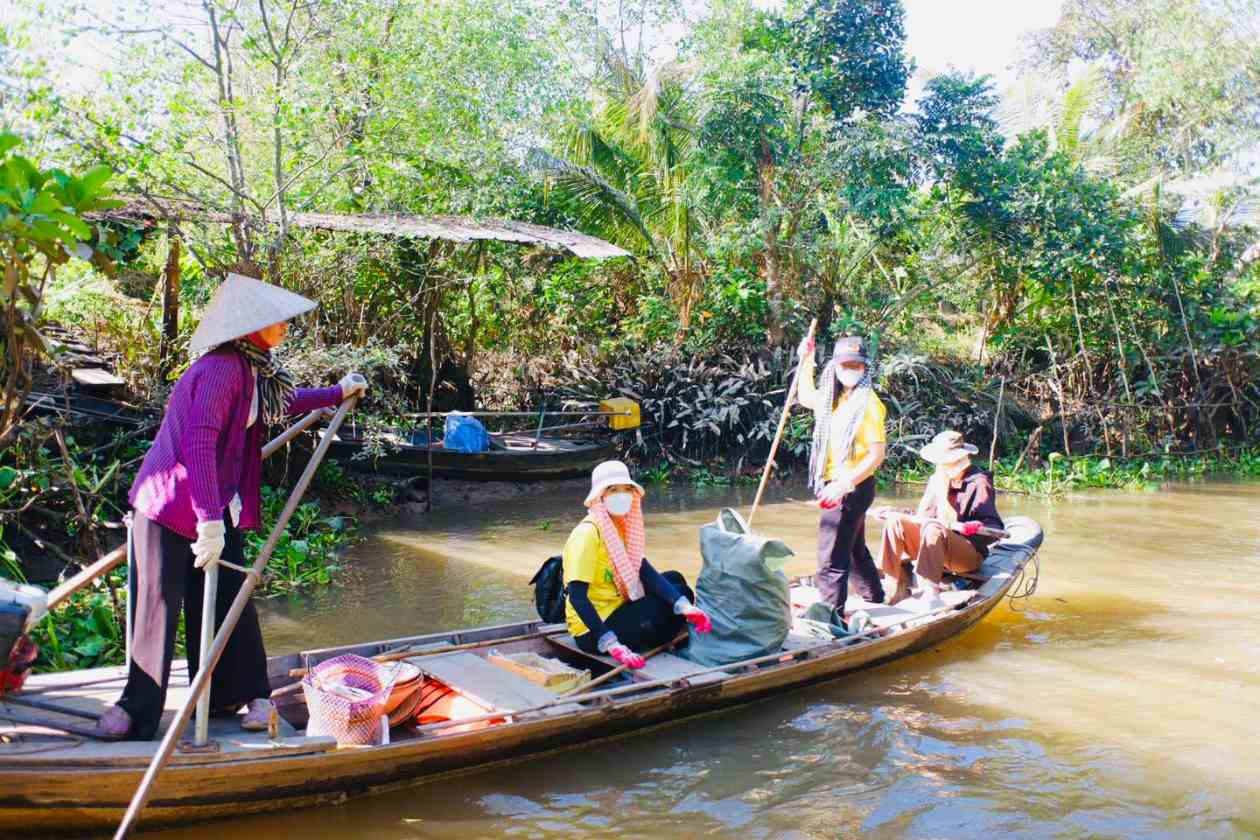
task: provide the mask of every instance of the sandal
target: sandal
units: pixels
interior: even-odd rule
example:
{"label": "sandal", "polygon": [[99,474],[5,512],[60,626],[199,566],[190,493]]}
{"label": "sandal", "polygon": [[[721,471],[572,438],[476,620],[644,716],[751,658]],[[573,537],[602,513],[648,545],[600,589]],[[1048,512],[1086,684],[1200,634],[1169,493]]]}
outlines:
{"label": "sandal", "polygon": [[113,705],[104,712],[98,719],[93,731],[94,736],[100,740],[117,741],[126,740],[131,733],[133,726],[132,718],[126,710],[117,705]]}

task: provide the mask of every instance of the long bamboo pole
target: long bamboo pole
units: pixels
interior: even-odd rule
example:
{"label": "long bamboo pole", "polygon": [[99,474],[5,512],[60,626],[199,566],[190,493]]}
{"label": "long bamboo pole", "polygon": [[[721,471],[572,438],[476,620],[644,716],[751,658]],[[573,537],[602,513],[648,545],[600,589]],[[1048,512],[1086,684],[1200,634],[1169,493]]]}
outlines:
{"label": "long bamboo pole", "polygon": [[342,402],[315,450],[231,606],[205,659],[201,663],[188,695],[164,736],[114,836],[116,840],[122,840],[130,834],[141,812],[149,799],[158,776],[170,757],[191,716],[194,707],[203,692],[208,690],[210,678],[268,561],[328,449],[336,432],[357,400],[356,395]]}
{"label": "long bamboo pole", "polygon": [[578,694],[559,695],[556,699],[534,706],[512,711],[498,711],[472,717],[432,723],[417,727],[414,733],[421,735],[465,725],[534,713],[558,706],[624,695],[628,693],[650,690],[687,681],[696,677],[727,671],[733,676],[741,669],[775,662],[784,663],[810,655],[821,647],[841,642],[846,646],[855,647],[854,642],[866,643],[887,637],[880,634],[907,624],[951,612],[960,611],[972,604],[954,605],[947,604],[891,623],[814,647],[785,650],[749,659],[706,668],[683,675],[642,682],[638,682],[592,692],[585,691],[592,683],[582,686],[583,692]]}
{"label": "long bamboo pole", "polygon": [[[792,403],[797,391],[798,382],[803,365],[803,361],[799,360],[785,400],[784,406],[762,475],[747,522],[750,531],[756,513],[762,498],[786,424]],[[812,319],[808,333],[808,339],[813,339],[817,325],[817,319]]]}
{"label": "long bamboo pole", "polygon": [[[614,677],[628,670],[629,666],[622,664],[590,682],[578,686],[558,696],[563,697],[586,692],[593,688],[610,680]],[[666,650],[680,643],[688,637],[688,631],[683,631],[670,641],[650,650],[642,655],[645,661]]]}

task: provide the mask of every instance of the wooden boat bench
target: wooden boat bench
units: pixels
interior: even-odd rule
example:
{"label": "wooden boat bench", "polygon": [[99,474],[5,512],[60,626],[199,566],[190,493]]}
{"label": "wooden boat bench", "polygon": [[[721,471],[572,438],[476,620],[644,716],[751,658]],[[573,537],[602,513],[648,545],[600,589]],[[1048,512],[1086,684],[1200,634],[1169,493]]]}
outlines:
{"label": "wooden boat bench", "polygon": [[[724,672],[718,672],[692,677],[696,672],[707,670],[706,666],[700,665],[668,652],[661,652],[648,659],[644,667],[633,672],[632,678],[642,681],[668,680],[688,678],[691,683],[696,685],[719,681],[730,675]],[[560,634],[546,638],[548,642],[570,654],[603,663],[611,668],[619,667],[619,663],[610,657],[588,653],[579,648],[571,635]]]}
{"label": "wooden boat bench", "polygon": [[[445,684],[490,710],[508,713],[555,702],[557,694],[511,671],[493,664],[486,659],[472,652],[460,652],[444,655],[423,657],[406,660],[417,666],[424,674]],[[581,708],[573,703],[555,706],[556,711],[571,711]]]}

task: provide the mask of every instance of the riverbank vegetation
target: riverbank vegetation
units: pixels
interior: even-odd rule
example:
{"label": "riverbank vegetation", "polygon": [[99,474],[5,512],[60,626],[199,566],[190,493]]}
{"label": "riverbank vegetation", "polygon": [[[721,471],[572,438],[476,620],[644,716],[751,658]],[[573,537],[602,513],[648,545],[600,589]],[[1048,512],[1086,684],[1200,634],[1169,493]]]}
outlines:
{"label": "riverbank vegetation", "polygon": [[[870,336],[890,417],[892,467],[913,478],[918,446],[943,427],[957,428],[994,455],[1000,478],[1017,490],[1132,485],[1219,469],[1250,474],[1260,421],[1260,199],[1254,151],[1260,138],[1260,7],[1255,0],[1067,0],[1054,27],[1027,35],[1015,84],[913,63],[900,0],[792,0],[771,11],[746,0],[561,3],[550,0],[126,2],[91,9],[21,0],[0,26],[0,117],[25,159],[68,173],[93,197],[76,204],[63,195],[43,234],[67,247],[25,255],[5,231],[7,324],[0,539],[25,564],[50,555],[60,568],[103,548],[147,435],[111,442],[32,418],[19,406],[40,366],[56,375],[62,351],[26,330],[56,319],[110,360],[150,422],[181,370],[198,311],[227,271],[246,271],[320,300],[320,310],[299,324],[288,360],[301,381],[327,382],[354,368],[371,376],[372,397],[358,421],[391,424],[423,408],[563,408],[623,393],[641,402],[645,424],[625,453],[648,473],[737,482],[763,463],[791,375],[795,343],[816,316],[823,342],[850,331]],[[631,257],[595,261],[494,241],[463,243],[313,227],[295,213],[500,217],[585,232],[627,249]],[[285,580],[327,579],[338,528],[331,507],[308,513],[313,533],[291,533],[289,546],[319,558]],[[810,418],[794,416],[778,462],[785,473],[802,465]],[[385,502],[392,491],[344,480],[361,499]]]}

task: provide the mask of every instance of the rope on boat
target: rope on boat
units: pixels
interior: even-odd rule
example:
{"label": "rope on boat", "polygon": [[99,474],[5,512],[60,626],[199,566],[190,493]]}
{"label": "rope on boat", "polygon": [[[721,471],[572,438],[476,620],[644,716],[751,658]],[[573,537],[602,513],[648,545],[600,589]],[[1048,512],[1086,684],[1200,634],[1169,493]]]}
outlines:
{"label": "rope on boat", "polygon": [[[1039,579],[1039,560],[1038,553],[1034,552],[1029,561],[1021,566],[1019,574],[1014,583],[1007,592],[1008,606],[1017,613],[1022,611],[1016,602],[1029,600],[1037,590]],[[1029,575],[1030,566],[1032,571]]]}
{"label": "rope on boat", "polygon": [[[41,737],[61,739],[52,743],[31,743],[25,746],[21,746],[26,740],[20,731],[0,733],[0,756],[28,755],[57,750],[71,749],[80,746],[84,743],[84,739],[77,736],[52,732],[41,733]],[[0,720],[10,724],[15,727],[22,726],[22,722],[0,716]]]}

